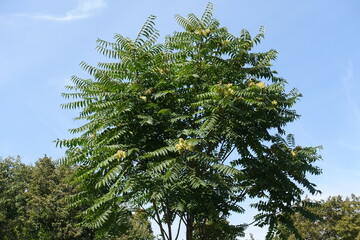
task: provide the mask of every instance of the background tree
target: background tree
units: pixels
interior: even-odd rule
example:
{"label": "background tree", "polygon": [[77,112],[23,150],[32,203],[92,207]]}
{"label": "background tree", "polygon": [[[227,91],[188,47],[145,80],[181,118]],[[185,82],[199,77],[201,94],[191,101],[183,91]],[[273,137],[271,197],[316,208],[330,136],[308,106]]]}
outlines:
{"label": "background tree", "polygon": [[15,239],[21,239],[23,235],[21,234],[25,224],[25,216],[26,208],[25,208],[27,200],[25,194],[28,190],[28,182],[30,178],[30,167],[20,162],[20,157],[9,157],[4,159],[0,158],[0,239],[4,239],[8,240]]}
{"label": "background tree", "polygon": [[[95,238],[97,240],[154,240],[155,238],[152,231],[150,222],[148,220],[147,216],[140,210],[133,213],[130,210],[126,211],[121,208],[117,208],[118,210],[116,214],[113,214],[112,222],[107,222],[100,228],[96,229]],[[116,208],[112,209],[116,211]]]}
{"label": "background tree", "polygon": [[[312,240],[334,240],[338,239],[349,240],[360,240],[360,198],[352,194],[351,196],[344,199],[340,196],[329,197],[326,201],[322,200],[317,202],[316,206],[312,205],[306,208],[315,216],[317,216],[316,221],[311,221],[296,213],[292,218],[302,238]],[[286,239],[290,240],[297,239],[293,234],[284,227],[280,229],[277,239]]]}
{"label": "background tree", "polygon": [[[201,19],[190,13],[187,18],[177,15],[176,20],[184,30],[166,37],[164,44],[157,44],[158,33],[154,25],[154,17],[150,17],[134,40],[115,34],[115,42],[98,40],[99,52],[117,61],[113,63],[99,63],[97,67],[84,63],[80,64],[94,79],[71,78],[75,86],[66,86],[72,92],[62,95],[68,99],[78,99],[62,106],[66,108],[81,110],[77,119],[87,121],[84,125],[69,131],[79,136],[69,140],[57,140],[59,146],[68,148],[62,163],[80,165],[76,174],[81,191],[74,199],[78,203],[90,206],[86,212],[88,226],[97,228],[116,220],[120,210],[125,215],[133,209],[141,209],[158,224],[162,239],[178,239],[181,224],[185,225],[186,239],[208,239],[204,231],[212,225],[223,229],[232,229],[233,237],[242,235],[246,223],[232,226],[226,219],[232,212],[243,213],[241,203],[246,197],[262,199],[252,206],[261,212],[254,218],[258,226],[269,225],[269,239],[278,224],[283,223],[291,224],[290,214],[301,210],[300,200],[305,188],[313,195],[318,192],[314,184],[308,181],[306,174],[320,174],[321,170],[312,164],[320,158],[317,152],[318,148],[296,146],[292,135],[284,136],[286,124],[299,117],[292,108],[300,95],[295,89],[286,93],[284,78],[279,78],[271,67],[271,61],[276,58],[276,50],[260,53],[252,52],[253,47],[264,37],[264,28],[253,39],[247,30],[242,30],[240,36],[233,36],[212,17],[212,5],[209,3]],[[177,230],[173,225],[176,219],[180,220]]]}
{"label": "background tree", "polygon": [[26,193],[27,201],[25,205],[26,209],[26,231],[23,236],[33,239],[83,239],[85,238],[90,239],[94,233],[88,229],[78,226],[81,220],[75,217],[80,209],[73,209],[67,208],[68,203],[66,199],[71,195],[77,192],[75,186],[70,183],[69,178],[73,172],[72,168],[65,166],[55,166],[51,159],[45,156],[37,161],[32,169],[28,189]]}
{"label": "background tree", "polygon": [[131,239],[135,240],[142,239],[153,239],[150,223],[144,219],[143,214],[139,213],[132,216],[130,212],[125,216],[123,215],[117,219],[122,219],[121,224],[112,223],[111,228],[106,231],[95,231],[80,225],[82,219],[77,215],[86,208],[73,207],[75,208],[68,208],[68,198],[79,191],[71,181],[71,177],[75,169],[68,166],[58,166],[53,163],[50,158],[46,157],[39,159],[34,166],[29,166],[21,163],[20,157],[9,157],[4,159],[0,159],[0,239],[10,240],[14,239],[49,239],[58,240],[65,239]]}
{"label": "background tree", "polygon": [[131,217],[129,220],[129,226],[124,234],[117,238],[117,240],[151,240],[155,239],[155,238],[152,233],[151,225],[147,218],[147,216],[141,211],[136,211]]}

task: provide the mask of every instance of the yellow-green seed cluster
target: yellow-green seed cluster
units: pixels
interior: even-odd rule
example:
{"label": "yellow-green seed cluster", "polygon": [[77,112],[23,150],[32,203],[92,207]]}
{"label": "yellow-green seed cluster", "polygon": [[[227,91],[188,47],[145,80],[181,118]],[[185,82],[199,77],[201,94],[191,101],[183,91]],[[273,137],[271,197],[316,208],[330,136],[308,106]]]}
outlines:
{"label": "yellow-green seed cluster", "polygon": [[176,150],[177,149],[180,154],[184,152],[185,150],[189,151],[193,151],[194,147],[190,142],[183,139],[184,138],[179,138],[179,140],[177,144],[175,146]]}
{"label": "yellow-green seed cluster", "polygon": [[118,150],[116,154],[115,155],[116,158],[119,159],[125,158],[127,156],[126,152],[122,150]]}

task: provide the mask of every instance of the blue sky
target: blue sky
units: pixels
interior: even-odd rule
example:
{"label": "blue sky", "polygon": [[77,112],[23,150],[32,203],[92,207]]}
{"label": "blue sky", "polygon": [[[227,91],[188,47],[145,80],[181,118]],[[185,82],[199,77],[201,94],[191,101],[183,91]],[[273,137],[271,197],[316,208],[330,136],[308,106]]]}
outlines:
{"label": "blue sky", "polygon": [[[115,32],[133,38],[148,16],[152,14],[157,16],[157,26],[163,36],[171,33],[179,28],[173,19],[174,14],[202,13],[208,1],[202,0],[193,1],[145,0],[119,1],[111,0],[68,0],[64,1],[46,0],[0,0],[0,156],[21,155],[25,163],[32,163],[45,154],[56,159],[63,155],[63,149],[57,149],[52,141],[58,138],[71,138],[66,129],[78,126],[72,119],[77,113],[60,109],[60,104],[66,101],[59,96],[72,75],[88,78],[86,73],[80,69],[79,64],[82,60],[94,65],[99,61],[105,60],[95,51],[97,38],[111,41]],[[356,0],[304,0],[300,1],[280,0],[254,0],[250,1],[236,0],[213,0],[215,7],[214,16],[235,35],[244,27],[254,35],[262,25],[266,26],[266,37],[256,49],[260,51],[274,48],[279,52],[278,59],[274,63],[274,67],[288,82],[289,89],[297,87],[304,96],[295,108],[302,117],[288,126],[288,132],[295,134],[298,145],[309,146],[323,145],[323,160],[319,164],[323,169],[323,176],[310,177],[324,193],[316,198],[324,198],[330,195],[348,195],[352,193],[359,195],[360,171],[360,71],[360,2]]]}

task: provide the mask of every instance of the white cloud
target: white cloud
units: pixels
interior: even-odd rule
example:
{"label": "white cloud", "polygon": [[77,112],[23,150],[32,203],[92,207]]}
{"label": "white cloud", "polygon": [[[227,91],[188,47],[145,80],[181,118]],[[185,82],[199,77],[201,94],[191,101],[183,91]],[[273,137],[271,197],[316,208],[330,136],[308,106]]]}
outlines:
{"label": "white cloud", "polygon": [[83,0],[81,1],[80,2],[78,8],[74,10],[75,14],[77,12],[83,13],[81,12],[87,12],[92,11],[92,10],[101,8],[105,6],[105,2],[102,0]]}
{"label": "white cloud", "polygon": [[106,5],[104,0],[80,0],[77,7],[66,12],[65,15],[61,16],[52,15],[46,14],[18,14],[15,16],[20,16],[33,18],[38,19],[56,21],[70,21],[89,17],[93,14],[95,10],[102,8]]}

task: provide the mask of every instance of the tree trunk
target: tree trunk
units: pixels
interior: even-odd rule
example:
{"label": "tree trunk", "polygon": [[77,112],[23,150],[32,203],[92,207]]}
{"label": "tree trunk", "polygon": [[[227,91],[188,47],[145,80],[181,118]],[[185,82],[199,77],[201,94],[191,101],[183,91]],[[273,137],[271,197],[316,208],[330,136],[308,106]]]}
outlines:
{"label": "tree trunk", "polygon": [[190,212],[188,215],[186,227],[186,240],[193,240],[193,229],[194,219],[192,214]]}

